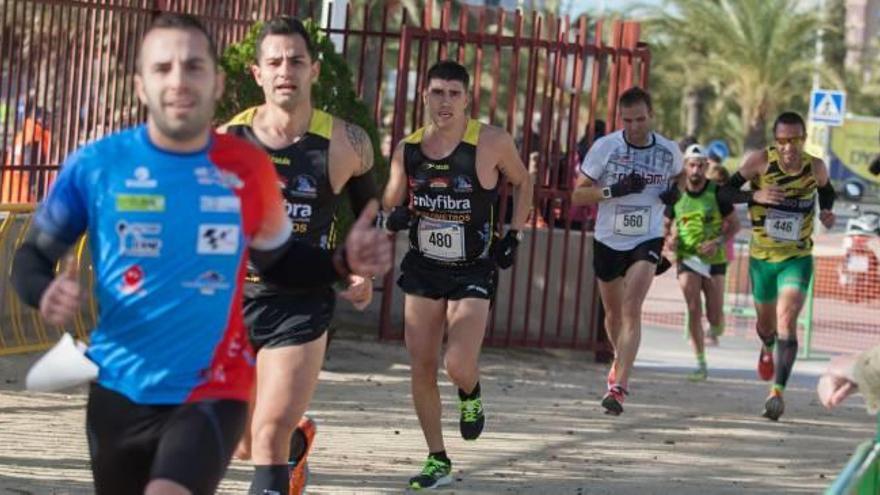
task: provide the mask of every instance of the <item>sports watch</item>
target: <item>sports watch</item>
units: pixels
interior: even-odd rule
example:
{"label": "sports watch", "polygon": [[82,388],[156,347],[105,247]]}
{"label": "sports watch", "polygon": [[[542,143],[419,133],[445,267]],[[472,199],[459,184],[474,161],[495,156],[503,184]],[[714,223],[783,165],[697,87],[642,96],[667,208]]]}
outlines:
{"label": "sports watch", "polygon": [[612,196],[612,192],[610,187],[605,187],[601,189],[603,199],[610,199],[614,196]]}

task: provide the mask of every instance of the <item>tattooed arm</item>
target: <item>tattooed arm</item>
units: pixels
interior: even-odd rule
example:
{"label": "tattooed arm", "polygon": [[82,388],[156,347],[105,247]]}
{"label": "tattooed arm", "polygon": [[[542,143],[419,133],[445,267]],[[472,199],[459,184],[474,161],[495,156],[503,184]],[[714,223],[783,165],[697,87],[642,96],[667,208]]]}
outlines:
{"label": "tattooed arm", "polygon": [[379,197],[379,189],[376,184],[372,170],[374,163],[374,155],[372,144],[368,134],[359,126],[337,119],[334,124],[334,129],[330,155],[331,167],[331,173],[335,190],[340,191],[344,185],[349,197],[353,212],[357,216],[370,199]]}

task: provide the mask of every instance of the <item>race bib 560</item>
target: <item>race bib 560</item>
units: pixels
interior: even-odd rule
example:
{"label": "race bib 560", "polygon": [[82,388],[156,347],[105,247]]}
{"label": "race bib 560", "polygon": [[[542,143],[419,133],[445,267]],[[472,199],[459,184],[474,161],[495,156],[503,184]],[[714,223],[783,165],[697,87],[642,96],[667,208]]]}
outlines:
{"label": "race bib 560", "polygon": [[633,236],[640,236],[647,235],[649,231],[651,216],[651,208],[648,206],[630,206],[618,205],[615,210],[614,223],[614,231],[616,235]]}

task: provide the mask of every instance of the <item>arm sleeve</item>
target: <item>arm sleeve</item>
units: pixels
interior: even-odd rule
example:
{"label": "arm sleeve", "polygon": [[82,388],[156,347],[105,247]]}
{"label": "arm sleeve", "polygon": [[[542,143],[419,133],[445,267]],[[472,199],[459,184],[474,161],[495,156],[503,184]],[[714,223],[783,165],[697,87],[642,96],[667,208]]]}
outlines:
{"label": "arm sleeve", "polygon": [[604,174],[607,160],[607,154],[605,150],[607,148],[606,143],[608,138],[600,138],[589,150],[580,167],[580,172],[586,176],[595,183],[601,180]]}
{"label": "arm sleeve", "polygon": [[347,191],[353,213],[356,219],[370,200],[375,199],[379,197],[379,190],[375,180],[372,168],[365,174],[351,177],[346,186]]}
{"label": "arm sleeve", "polygon": [[716,200],[721,216],[724,217],[728,216],[730,213],[734,211],[734,206],[731,202],[723,200],[720,195],[721,194],[716,194]]}
{"label": "arm sleeve", "polygon": [[751,201],[753,195],[753,191],[745,191],[741,190],[742,186],[746,183],[746,179],[739,172],[735,172],[728,182],[721,187],[718,192],[718,200],[733,204],[742,203],[747,203]]}
{"label": "arm sleeve", "polygon": [[29,231],[23,243],[15,252],[10,278],[13,286],[23,302],[32,307],[38,308],[43,294],[55,277],[54,268],[59,260],[69,249],[71,245],[53,238],[44,232],[38,226],[33,226]]}
{"label": "arm sleeve", "polygon": [[82,158],[83,150],[70,156],[65,162],[47,197],[38,208],[34,217],[34,225],[44,234],[62,243],[71,245],[84,233],[88,225],[87,189],[85,185],[88,181],[82,180],[85,173],[85,165]]}

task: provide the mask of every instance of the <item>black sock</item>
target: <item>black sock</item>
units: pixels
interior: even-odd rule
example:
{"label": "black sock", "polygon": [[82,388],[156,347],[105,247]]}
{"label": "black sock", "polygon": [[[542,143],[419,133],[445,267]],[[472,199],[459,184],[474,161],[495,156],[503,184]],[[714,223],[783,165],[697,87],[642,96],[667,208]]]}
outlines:
{"label": "black sock", "polygon": [[459,398],[462,400],[472,400],[480,397],[481,391],[480,382],[478,381],[471,392],[469,394],[459,388],[458,391]]}
{"label": "black sock", "polygon": [[451,463],[450,459],[449,459],[445,450],[441,450],[443,451],[434,452],[430,452],[429,455],[434,458],[441,461],[448,463]]}
{"label": "black sock", "polygon": [[777,360],[775,378],[775,384],[781,387],[785,387],[792,371],[797,356],[798,348],[798,340],[795,338],[781,339],[777,342]]}
{"label": "black sock", "polygon": [[777,339],[775,332],[767,336],[766,336],[756,329],[758,335],[765,347],[771,350]]}
{"label": "black sock", "polygon": [[281,495],[289,495],[289,466],[285,464],[281,465],[256,465],[254,475],[249,491],[249,495],[263,495],[268,492],[269,493]]}
{"label": "black sock", "polygon": [[289,464],[294,467],[302,457],[307,447],[305,435],[299,428],[296,428],[291,436],[290,443],[290,447]]}

